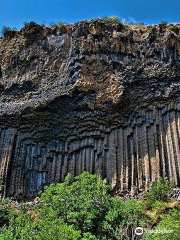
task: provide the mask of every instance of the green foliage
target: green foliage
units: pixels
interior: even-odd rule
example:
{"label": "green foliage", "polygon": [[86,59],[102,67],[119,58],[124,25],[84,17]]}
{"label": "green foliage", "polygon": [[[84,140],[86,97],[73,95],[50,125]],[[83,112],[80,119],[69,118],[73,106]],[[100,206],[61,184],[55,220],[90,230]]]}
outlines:
{"label": "green foliage", "polygon": [[3,198],[1,199],[2,205],[8,204],[9,200],[9,198]]}
{"label": "green foliage", "polygon": [[127,200],[125,204],[123,209],[124,213],[124,223],[127,225],[135,226],[136,227],[138,226],[143,227],[149,222],[149,218],[145,215],[144,211],[144,207],[142,203],[139,201],[132,199],[128,200]]}
{"label": "green foliage", "polygon": [[120,18],[116,16],[110,16],[112,17],[104,16],[102,19],[105,21],[115,22],[116,23],[120,23]]}
{"label": "green foliage", "polygon": [[3,240],[16,240],[20,239],[25,240],[40,240],[45,239],[52,240],[56,239],[67,240],[75,240],[80,239],[80,232],[74,230],[72,226],[68,226],[65,224],[60,220],[54,220],[48,221],[50,220],[39,221],[35,220],[32,216],[26,213],[26,214],[21,213],[15,218],[11,218],[10,222],[10,226],[7,228],[3,228],[0,235],[0,239]]}
{"label": "green foliage", "polygon": [[75,178],[73,183],[69,174],[64,183],[58,184],[53,184],[45,189],[44,193],[42,193],[41,198],[46,204],[45,207],[42,207],[41,214],[42,218],[48,217],[52,219],[60,218],[69,225],[74,225],[76,230],[80,230],[84,239],[112,239],[110,240],[122,239],[123,235],[127,236],[129,231],[136,221],[136,225],[140,224],[143,226],[149,222],[149,217],[144,214],[143,206],[135,200],[130,200],[124,203],[117,197],[111,197],[110,192],[110,187],[105,185],[101,179],[96,175],[91,175],[85,171],[84,173]]}
{"label": "green foliage", "polygon": [[3,26],[1,32],[3,36],[4,36],[13,30],[11,28],[7,26]]}
{"label": "green foliage", "polygon": [[149,28],[148,29],[151,31],[153,30],[153,26],[151,25],[147,27]]}
{"label": "green foliage", "polygon": [[168,24],[167,21],[162,20],[159,24],[162,28],[165,28],[167,25]]}
{"label": "green foliage", "polygon": [[171,192],[172,190],[172,186],[167,180],[163,178],[159,178],[159,180],[158,181],[153,183],[152,187],[149,192],[148,195],[146,203],[150,206],[148,207],[152,207],[152,204],[156,202],[157,201],[163,202],[167,202],[169,200],[168,196]]}
{"label": "green foliage", "polygon": [[63,219],[63,221],[69,224],[74,224],[77,230],[81,230],[83,232],[96,231],[104,215],[108,208],[108,202],[110,201],[109,186],[106,186],[100,178],[96,175],[91,175],[86,172],[76,177],[71,185],[71,179],[70,175],[67,176],[65,182],[57,185],[53,184],[48,187],[46,187],[44,192],[41,196],[41,200],[45,201],[47,205],[43,207],[41,212],[46,218],[48,214],[48,216],[53,219],[59,217]]}
{"label": "green foliage", "polygon": [[[159,222],[154,230],[158,230],[163,232],[152,233],[148,233],[145,237],[144,239],[151,240],[167,240],[171,239],[172,240],[178,240],[180,235],[180,209],[179,207],[176,209],[171,210],[167,215],[166,214],[163,220]],[[172,230],[172,233],[163,233],[164,229],[167,230]]]}
{"label": "green foliage", "polygon": [[29,24],[28,22],[24,22],[23,25],[25,26]]}
{"label": "green foliage", "polygon": [[[140,227],[152,229],[153,225],[153,217],[149,217],[146,211],[146,201],[151,201],[151,209],[157,213],[156,220],[156,229],[174,229],[171,239],[175,240],[179,233],[180,208],[170,211],[167,205],[168,197],[171,187],[167,180],[161,178],[157,182],[153,184],[152,188],[147,195],[147,200],[142,199],[138,200],[132,199],[123,201],[118,197],[113,197],[111,188],[107,185],[96,175],[92,175],[86,172],[83,173],[73,179],[70,174],[67,176],[64,183],[52,184],[41,193],[41,202],[34,209],[29,211],[24,204],[20,208],[17,213],[11,211],[6,199],[0,208],[0,219],[2,222],[1,226],[0,239],[5,240],[40,240],[44,239],[51,240],[110,240],[130,239],[133,236],[135,227]],[[152,234],[147,234],[144,239],[168,239]]]}
{"label": "green foliage", "polygon": [[4,225],[8,225],[11,218],[12,216],[13,218],[16,214],[13,209],[12,209],[8,203],[8,199],[7,198],[3,198],[1,201],[0,210],[0,227],[3,227]]}
{"label": "green foliage", "polygon": [[0,237],[0,239],[5,240],[11,240],[24,239],[29,240],[33,238],[33,235],[35,235],[39,232],[38,231],[36,228],[36,222],[31,219],[31,216],[22,214],[21,214],[17,217],[13,217],[10,219],[10,223],[8,228],[4,227],[1,232]]}
{"label": "green foliage", "polygon": [[65,23],[60,21],[60,22],[57,23],[57,26],[60,27],[64,25]]}
{"label": "green foliage", "polygon": [[167,207],[168,207],[168,206],[167,202],[165,202],[155,201],[152,205],[151,207],[154,212],[155,210],[157,214],[161,214],[165,212]]}
{"label": "green foliage", "polygon": [[108,240],[108,238],[113,239],[120,239],[118,238],[122,237],[122,227],[121,225],[123,221],[123,211],[124,203],[117,197],[113,198],[112,198],[110,203],[109,206],[107,213],[104,218],[104,222],[103,220],[100,227],[101,229],[101,237],[104,235],[106,235]]}
{"label": "green foliage", "polygon": [[179,29],[177,25],[173,25],[169,27],[169,31],[170,30],[176,33],[179,33]]}
{"label": "green foliage", "polygon": [[65,24],[67,23],[62,22],[58,22],[57,24],[57,28],[58,27],[60,32],[64,34],[67,33],[67,28]]}
{"label": "green foliage", "polygon": [[0,207],[0,227],[4,226],[3,225],[8,223],[9,221],[9,212],[7,207],[3,205],[1,206]]}
{"label": "green foliage", "polygon": [[123,225],[124,235],[128,240],[128,236],[133,236],[134,231],[136,227],[138,227],[149,228],[151,225],[152,227],[152,222],[151,218],[147,215],[146,216],[145,211],[143,203],[141,201],[133,200],[135,199],[131,199],[126,201],[123,209],[124,213],[124,218]]}
{"label": "green foliage", "polygon": [[148,29],[151,34],[154,32],[155,32],[156,28],[155,26],[151,25],[150,26],[149,24]]}

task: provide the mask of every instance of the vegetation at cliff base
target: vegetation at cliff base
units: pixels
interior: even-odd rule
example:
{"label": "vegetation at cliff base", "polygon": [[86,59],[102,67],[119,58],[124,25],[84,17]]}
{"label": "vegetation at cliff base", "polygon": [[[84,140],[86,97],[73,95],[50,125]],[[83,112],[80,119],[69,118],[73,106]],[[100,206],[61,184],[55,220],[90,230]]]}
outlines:
{"label": "vegetation at cliff base", "polygon": [[68,175],[64,183],[52,184],[44,189],[40,194],[41,201],[33,209],[29,210],[24,207],[18,210],[11,204],[7,202],[2,202],[0,208],[0,222],[1,226],[0,237],[1,240],[16,240],[20,239],[27,240],[41,240],[45,239],[50,240],[108,240],[133,239],[134,235],[134,231],[136,227],[142,227],[148,229],[162,229],[173,230],[173,233],[163,234],[160,233],[156,234],[148,233],[142,236],[145,239],[166,239],[177,240],[180,235],[180,208],[179,204],[168,197],[172,189],[167,180],[160,178],[158,182],[154,183],[151,190],[141,198],[137,200],[133,199],[122,201],[118,196],[114,196],[113,192],[110,186],[105,184],[97,175],[92,175],[86,172],[74,178]]}

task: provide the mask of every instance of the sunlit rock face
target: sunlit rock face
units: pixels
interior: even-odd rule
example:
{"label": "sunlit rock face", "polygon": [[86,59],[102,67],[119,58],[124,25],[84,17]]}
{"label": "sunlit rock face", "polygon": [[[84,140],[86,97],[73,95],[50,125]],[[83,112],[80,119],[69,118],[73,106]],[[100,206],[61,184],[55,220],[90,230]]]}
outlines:
{"label": "sunlit rock face", "polygon": [[40,189],[53,182],[63,182],[68,172],[75,176],[85,171],[98,174],[118,192],[133,192],[147,190],[156,179],[160,176],[166,177],[178,187],[180,183],[180,110],[179,92],[180,80],[180,37],[179,32],[180,26],[172,27],[172,25],[138,26],[123,25],[119,23],[106,22],[96,19],[75,24],[56,27],[48,27],[40,26],[34,23],[27,24],[20,32],[12,32],[0,39],[0,126],[1,130],[0,141],[0,180],[1,194],[18,198],[35,197]]}

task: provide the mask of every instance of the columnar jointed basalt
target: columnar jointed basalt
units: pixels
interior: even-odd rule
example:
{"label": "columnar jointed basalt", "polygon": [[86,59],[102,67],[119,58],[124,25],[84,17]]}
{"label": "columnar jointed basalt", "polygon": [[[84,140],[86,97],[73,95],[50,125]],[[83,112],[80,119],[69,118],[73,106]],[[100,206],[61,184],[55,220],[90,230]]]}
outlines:
{"label": "columnar jointed basalt", "polygon": [[98,174],[105,179],[118,191],[131,191],[131,192],[147,190],[153,182],[160,176],[166,177],[178,187],[180,183],[180,101],[179,95],[180,77],[180,49],[179,24],[173,29],[171,25],[139,26],[129,26],[97,19],[61,27],[46,27],[31,23],[27,25],[19,32],[12,32],[0,39],[0,125],[1,129],[0,142],[0,177],[1,193],[6,195],[20,198],[36,196],[39,190],[52,182],[62,182],[69,172],[74,176],[84,171]]}

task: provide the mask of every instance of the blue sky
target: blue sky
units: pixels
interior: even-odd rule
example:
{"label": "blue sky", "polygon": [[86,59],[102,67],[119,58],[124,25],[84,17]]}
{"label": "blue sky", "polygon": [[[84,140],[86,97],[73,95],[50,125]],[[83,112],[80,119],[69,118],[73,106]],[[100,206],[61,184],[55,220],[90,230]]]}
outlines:
{"label": "blue sky", "polygon": [[105,15],[110,16],[115,15],[120,17],[120,19],[131,21],[143,22],[147,24],[152,23],[157,23],[163,20],[170,22],[180,22],[180,0],[64,0],[66,1],[60,0],[0,0],[0,28],[5,25],[7,26],[20,28],[23,26],[23,22],[36,21],[34,22],[42,23],[42,21],[46,21],[48,23],[61,21],[71,23],[86,19],[90,19],[105,16]]}

